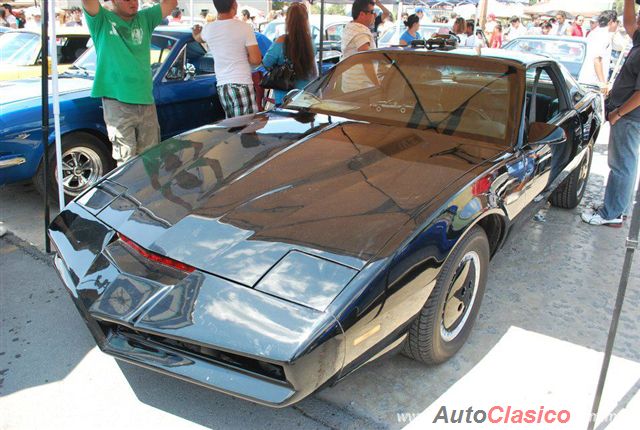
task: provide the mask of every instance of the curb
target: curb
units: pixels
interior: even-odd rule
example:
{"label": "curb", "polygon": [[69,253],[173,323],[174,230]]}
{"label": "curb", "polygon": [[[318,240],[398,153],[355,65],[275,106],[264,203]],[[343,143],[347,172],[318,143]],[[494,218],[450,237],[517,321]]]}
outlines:
{"label": "curb", "polygon": [[42,262],[53,268],[54,267],[53,258],[52,259],[53,254],[48,255],[35,246],[13,234],[12,232],[8,231],[5,235],[0,237],[0,242],[4,241],[17,247],[30,256],[34,259],[38,261]]}

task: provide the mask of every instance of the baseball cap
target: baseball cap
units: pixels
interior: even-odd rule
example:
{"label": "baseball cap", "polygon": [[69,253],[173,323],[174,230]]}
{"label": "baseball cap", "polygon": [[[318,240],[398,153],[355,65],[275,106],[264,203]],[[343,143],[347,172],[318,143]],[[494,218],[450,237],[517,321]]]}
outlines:
{"label": "baseball cap", "polygon": [[423,7],[418,7],[415,9],[415,13],[421,12],[423,13],[425,12],[425,8]]}

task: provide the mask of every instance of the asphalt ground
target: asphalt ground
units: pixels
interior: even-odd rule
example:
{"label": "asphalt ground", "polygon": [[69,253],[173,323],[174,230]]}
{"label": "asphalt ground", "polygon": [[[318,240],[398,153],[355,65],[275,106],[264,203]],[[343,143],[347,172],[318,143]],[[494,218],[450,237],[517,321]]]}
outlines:
{"label": "asphalt ground", "polygon": [[[436,367],[426,367],[399,354],[388,355],[358,370],[336,386],[325,389],[292,407],[273,410],[120,362],[100,352],[53,270],[50,257],[43,253],[42,201],[29,183],[0,187],[0,219],[10,231],[0,242],[0,429],[99,428],[239,428],[364,429],[373,428],[451,428],[441,420],[433,422],[441,408],[487,410],[494,405],[508,405],[525,409],[565,409],[572,414],[567,424],[532,424],[524,428],[586,428],[593,399],[623,261],[628,223],[621,229],[588,226],[579,220],[579,212],[601,199],[606,173],[606,129],[598,142],[586,195],[580,207],[569,211],[550,208],[528,223],[492,261],[488,283],[480,314],[468,343],[451,361]],[[597,429],[636,429],[640,416],[640,263],[633,265]],[[453,428],[484,428],[473,423],[460,424]]]}

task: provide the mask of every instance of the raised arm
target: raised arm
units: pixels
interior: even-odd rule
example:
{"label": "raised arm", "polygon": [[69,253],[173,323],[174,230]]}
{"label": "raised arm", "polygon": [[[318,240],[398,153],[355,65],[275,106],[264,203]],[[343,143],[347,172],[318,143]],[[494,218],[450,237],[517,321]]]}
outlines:
{"label": "raised arm", "polygon": [[198,24],[195,24],[192,29],[192,35],[195,41],[199,42],[200,43],[204,43],[204,40],[201,35],[202,30],[202,26]]}
{"label": "raised arm", "polygon": [[160,4],[161,4],[162,18],[166,17],[171,14],[172,11],[176,8],[178,4],[178,0],[162,0]]}
{"label": "raised arm", "polygon": [[392,16],[390,11],[382,4],[381,0],[376,0],[375,2],[378,7],[382,10],[382,20],[384,21],[387,17]]}
{"label": "raised arm", "polygon": [[98,0],[82,0],[82,4],[84,9],[90,16],[94,16],[98,14],[100,9],[100,5]]}
{"label": "raised arm", "polygon": [[634,0],[625,0],[624,5],[623,20],[623,24],[626,31],[629,37],[633,38],[636,30],[638,30],[638,22],[640,19],[636,19],[635,11]]}

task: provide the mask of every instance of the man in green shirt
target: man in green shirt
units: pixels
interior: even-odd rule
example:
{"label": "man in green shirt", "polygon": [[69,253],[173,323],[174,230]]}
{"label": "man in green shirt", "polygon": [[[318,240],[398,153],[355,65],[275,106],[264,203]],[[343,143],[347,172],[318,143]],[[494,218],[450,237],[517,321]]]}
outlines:
{"label": "man in green shirt", "polygon": [[97,60],[92,96],[102,98],[104,118],[113,148],[113,159],[120,165],[146,148],[159,142],[160,132],[152,90],[152,80],[150,54],[150,43],[153,30],[177,5],[177,0],[163,0],[157,5],[138,11],[138,0],[112,0],[112,11],[102,7],[98,0],[82,0],[85,17],[96,50]]}

